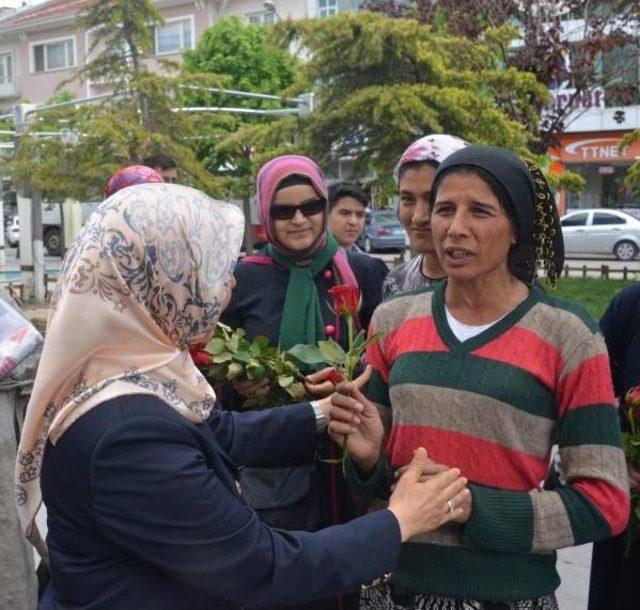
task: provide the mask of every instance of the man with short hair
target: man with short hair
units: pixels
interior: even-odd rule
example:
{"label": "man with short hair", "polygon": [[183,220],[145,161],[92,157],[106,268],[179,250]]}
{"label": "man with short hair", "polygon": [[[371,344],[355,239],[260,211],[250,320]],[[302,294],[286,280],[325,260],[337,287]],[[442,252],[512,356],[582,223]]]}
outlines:
{"label": "man with short hair", "polygon": [[142,164],[153,169],[160,174],[166,183],[178,183],[178,171],[176,162],[171,156],[161,153],[145,158],[142,163]]}
{"label": "man with short hair", "polygon": [[364,229],[366,212],[369,202],[367,196],[362,189],[355,184],[348,182],[337,182],[329,186],[329,212],[328,221],[329,229],[336,239],[340,246],[349,251],[360,251],[356,244]]}

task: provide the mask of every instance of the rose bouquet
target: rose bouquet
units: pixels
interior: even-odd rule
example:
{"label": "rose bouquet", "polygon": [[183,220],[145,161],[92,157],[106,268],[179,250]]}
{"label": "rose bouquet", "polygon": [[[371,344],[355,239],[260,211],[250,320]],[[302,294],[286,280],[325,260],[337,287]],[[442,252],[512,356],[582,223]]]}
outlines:
{"label": "rose bouquet", "polygon": [[262,408],[285,405],[309,399],[304,383],[304,376],[299,372],[296,362],[289,354],[271,345],[266,337],[260,336],[250,341],[246,338],[246,332],[241,328],[234,330],[219,322],[213,337],[206,345],[190,350],[194,362],[213,386],[221,386],[234,381],[258,381],[269,380],[269,392],[265,395],[257,396],[246,400],[243,406],[247,408]]}

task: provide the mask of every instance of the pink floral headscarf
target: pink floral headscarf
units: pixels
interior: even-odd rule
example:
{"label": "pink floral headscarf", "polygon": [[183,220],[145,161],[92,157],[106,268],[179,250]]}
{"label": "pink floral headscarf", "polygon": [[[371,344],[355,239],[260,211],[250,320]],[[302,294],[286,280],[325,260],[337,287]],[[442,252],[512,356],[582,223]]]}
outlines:
{"label": "pink floral headscarf", "polygon": [[151,183],[160,183],[164,182],[162,176],[152,168],[140,165],[131,165],[120,170],[112,175],[105,186],[103,195],[105,199],[109,197],[121,189],[138,184]]}
{"label": "pink floral headscarf", "polygon": [[469,145],[469,143],[455,136],[443,134],[430,134],[419,139],[412,143],[404,152],[401,156],[394,170],[394,180],[398,185],[400,169],[406,164],[415,162],[432,161],[439,165],[451,154]]}

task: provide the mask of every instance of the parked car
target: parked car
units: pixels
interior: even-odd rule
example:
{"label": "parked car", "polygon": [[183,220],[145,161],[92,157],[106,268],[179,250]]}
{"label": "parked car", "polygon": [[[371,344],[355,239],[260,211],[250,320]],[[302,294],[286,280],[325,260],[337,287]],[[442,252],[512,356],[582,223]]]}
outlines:
{"label": "parked car", "polygon": [[367,217],[365,228],[357,243],[365,252],[369,253],[384,250],[391,250],[404,251],[406,243],[406,232],[397,217],[393,212],[385,211],[373,211]]}
{"label": "parked car", "polygon": [[561,220],[565,249],[565,253],[569,255],[582,254],[591,255],[614,254],[618,260],[627,261],[633,260],[640,250],[640,220],[626,213],[612,209],[604,208],[600,209],[580,210],[572,211],[563,216]]}
{"label": "parked car", "polygon": [[5,239],[8,245],[12,247],[16,247],[19,242],[20,233],[19,226],[19,217],[16,215],[14,215],[6,226],[5,229]]}

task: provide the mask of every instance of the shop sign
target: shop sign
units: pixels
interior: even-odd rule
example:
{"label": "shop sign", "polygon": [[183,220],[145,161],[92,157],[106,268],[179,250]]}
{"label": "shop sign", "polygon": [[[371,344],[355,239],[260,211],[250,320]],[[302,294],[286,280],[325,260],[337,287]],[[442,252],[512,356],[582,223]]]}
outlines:
{"label": "shop sign", "polygon": [[562,136],[560,151],[552,151],[563,163],[603,163],[621,161],[628,161],[633,162],[640,159],[640,143],[637,142],[621,149],[619,147],[623,134],[603,134],[566,134]]}
{"label": "shop sign", "polygon": [[574,111],[582,111],[594,108],[605,108],[605,93],[603,88],[599,87],[588,91],[582,92],[576,96],[576,89],[561,89],[549,91],[553,97],[552,109],[557,113],[563,112],[567,109]]}
{"label": "shop sign", "polygon": [[614,166],[599,166],[598,169],[598,174],[603,175],[611,175],[615,173],[615,169]]}

